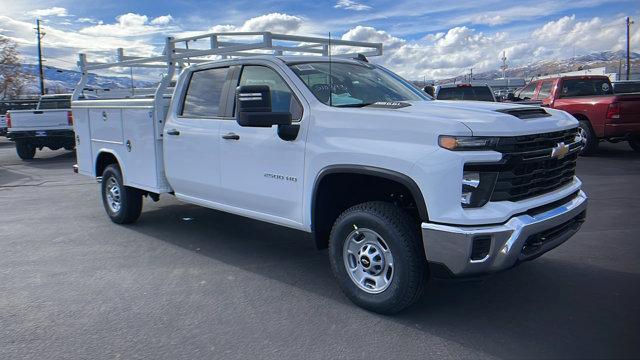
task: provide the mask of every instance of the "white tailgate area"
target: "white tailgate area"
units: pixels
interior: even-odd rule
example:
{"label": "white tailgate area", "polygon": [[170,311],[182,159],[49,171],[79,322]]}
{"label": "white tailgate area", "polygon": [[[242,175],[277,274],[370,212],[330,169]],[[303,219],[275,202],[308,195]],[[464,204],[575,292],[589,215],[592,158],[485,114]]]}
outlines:
{"label": "white tailgate area", "polygon": [[[161,129],[163,124],[155,120],[154,99],[127,99],[123,100],[82,100],[74,101],[72,105],[76,135],[76,145],[77,163],[80,173],[91,176],[102,176],[96,173],[96,160],[101,153],[108,152],[117,158],[121,168],[125,185],[157,193],[162,193],[171,191],[164,174]],[[165,105],[170,99],[165,99]]]}

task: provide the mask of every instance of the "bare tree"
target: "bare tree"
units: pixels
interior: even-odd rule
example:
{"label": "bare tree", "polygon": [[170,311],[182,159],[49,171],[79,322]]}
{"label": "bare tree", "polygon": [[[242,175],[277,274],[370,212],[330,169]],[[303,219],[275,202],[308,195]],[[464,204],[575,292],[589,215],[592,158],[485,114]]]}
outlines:
{"label": "bare tree", "polygon": [[9,38],[0,35],[0,92],[2,99],[13,98],[17,97],[25,93],[28,83],[32,80],[32,76],[23,72],[21,67],[17,45],[14,41]]}

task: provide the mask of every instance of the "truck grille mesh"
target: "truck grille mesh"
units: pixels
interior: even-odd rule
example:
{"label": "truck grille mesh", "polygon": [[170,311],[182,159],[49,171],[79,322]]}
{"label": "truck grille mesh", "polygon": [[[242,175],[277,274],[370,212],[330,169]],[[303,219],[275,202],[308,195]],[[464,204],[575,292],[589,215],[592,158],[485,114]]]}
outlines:
{"label": "truck grille mesh", "polygon": [[[581,143],[575,142],[576,128],[563,131],[506,138],[501,138],[496,150],[503,153],[503,161],[499,168],[497,181],[490,201],[517,201],[540,195],[557,189],[571,182],[575,174],[576,162]],[[560,143],[569,144],[569,153],[561,159],[551,157],[552,149]]]}

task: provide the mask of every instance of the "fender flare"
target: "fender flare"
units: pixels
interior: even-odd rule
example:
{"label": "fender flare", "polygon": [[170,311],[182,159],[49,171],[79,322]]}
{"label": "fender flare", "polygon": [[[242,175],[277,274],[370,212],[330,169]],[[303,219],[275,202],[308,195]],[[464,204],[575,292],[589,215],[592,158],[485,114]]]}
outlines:
{"label": "fender flare", "polygon": [[313,190],[311,206],[311,228],[315,231],[315,209],[317,202],[316,198],[318,191],[318,187],[325,176],[332,174],[338,173],[359,174],[379,177],[397,182],[407,188],[410,192],[415,201],[419,216],[422,221],[428,221],[428,214],[425,199],[417,183],[411,178],[403,173],[383,168],[373,166],[350,164],[344,164],[340,165],[330,165],[322,169],[317,175],[313,186]]}
{"label": "fender flare", "polygon": [[92,166],[95,177],[99,177],[103,175],[101,174],[97,174],[96,171],[97,161],[100,156],[105,153],[107,153],[114,156],[115,157],[119,167],[120,167],[122,178],[123,184],[125,185],[127,184],[126,179],[124,164],[120,156],[114,151],[110,149],[106,148],[100,148],[96,153]]}

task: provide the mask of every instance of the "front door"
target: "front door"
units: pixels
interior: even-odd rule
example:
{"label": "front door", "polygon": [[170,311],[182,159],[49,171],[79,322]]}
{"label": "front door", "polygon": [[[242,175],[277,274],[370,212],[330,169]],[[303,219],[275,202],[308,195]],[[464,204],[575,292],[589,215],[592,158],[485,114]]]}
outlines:
{"label": "front door", "polygon": [[242,127],[234,120],[221,123],[220,131],[221,177],[222,198],[226,204],[236,208],[239,213],[245,213],[264,220],[295,227],[302,223],[302,208],[304,163],[305,153],[304,118],[301,104],[284,79],[273,68],[257,65],[245,65],[241,71],[239,85],[267,85],[271,88],[272,108],[274,112],[291,111],[294,124],[300,124],[301,128],[296,139],[291,141],[282,140],[278,134],[278,127],[264,128]]}
{"label": "front door", "polygon": [[178,197],[187,197],[192,201],[216,201],[220,188],[220,142],[219,131],[221,123],[232,121],[223,118],[225,102],[221,100],[227,92],[229,67],[196,70],[191,75],[179,109],[176,114],[168,117],[163,133],[165,170],[167,179]]}

